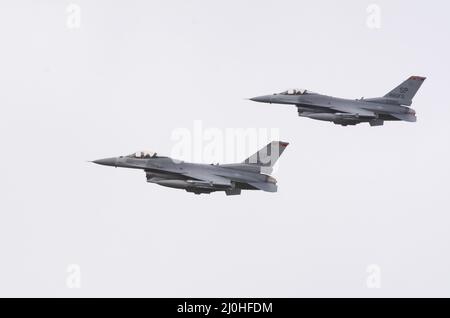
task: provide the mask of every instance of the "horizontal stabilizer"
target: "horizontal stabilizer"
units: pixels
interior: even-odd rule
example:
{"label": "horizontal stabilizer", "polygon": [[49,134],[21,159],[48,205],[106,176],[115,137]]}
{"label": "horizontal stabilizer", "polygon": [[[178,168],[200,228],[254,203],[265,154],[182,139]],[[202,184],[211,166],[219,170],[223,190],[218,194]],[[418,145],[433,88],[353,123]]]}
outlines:
{"label": "horizontal stabilizer", "polygon": [[416,116],[413,114],[390,114],[393,116],[403,121],[410,122],[416,122],[417,120]]}
{"label": "horizontal stabilizer", "polygon": [[273,183],[261,182],[249,182],[248,184],[260,190],[262,190],[268,192],[277,192],[277,185]]}

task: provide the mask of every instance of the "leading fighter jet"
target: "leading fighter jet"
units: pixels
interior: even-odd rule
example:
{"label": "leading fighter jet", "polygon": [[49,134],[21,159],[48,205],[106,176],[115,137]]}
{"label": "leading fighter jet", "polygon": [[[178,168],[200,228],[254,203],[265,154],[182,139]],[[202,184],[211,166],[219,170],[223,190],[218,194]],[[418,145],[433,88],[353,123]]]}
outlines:
{"label": "leading fighter jet", "polygon": [[306,117],[317,120],[333,122],[335,124],[344,126],[351,125],[356,125],[367,121],[372,126],[382,126],[385,121],[398,121],[417,122],[416,113],[410,106],[414,97],[426,78],[417,76],[414,75],[390,92],[382,97],[352,100],[323,95],[302,89],[295,89],[276,94],[256,97],[249,99],[256,102],[294,105],[297,107],[299,116]]}
{"label": "leading fighter jet", "polygon": [[272,171],[272,167],[288,145],[288,143],[276,141],[271,143],[241,163],[214,165],[189,163],[172,159],[168,157],[159,156],[155,153],[144,151],[137,152],[131,155],[95,160],[94,163],[107,166],[140,169],[146,173],[147,182],[152,183],[171,188],[182,189],[196,194],[209,193],[217,191],[223,191],[228,195],[240,195],[242,189],[249,190],[262,190],[268,192],[277,192],[277,180],[269,175]]}

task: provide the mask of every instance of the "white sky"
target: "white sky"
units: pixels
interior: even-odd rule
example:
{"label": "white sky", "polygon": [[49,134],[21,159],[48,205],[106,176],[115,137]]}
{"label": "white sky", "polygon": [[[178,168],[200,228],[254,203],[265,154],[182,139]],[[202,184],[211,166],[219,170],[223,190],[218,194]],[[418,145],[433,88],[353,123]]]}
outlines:
{"label": "white sky", "polygon": [[[1,153],[0,204],[0,296],[222,296],[226,297],[375,296],[450,296],[449,215],[450,109],[448,99],[450,64],[448,2],[398,1],[377,1],[381,9],[381,29],[367,28],[367,1],[73,1],[81,6],[81,28],[69,29],[66,25],[68,1],[2,1],[0,5],[0,112]],[[205,128],[275,128],[281,139],[291,143],[281,159],[277,174],[279,193],[245,192],[239,197],[227,197],[221,193],[198,197],[188,193],[145,183],[144,172],[96,166],[85,161],[128,154],[145,148],[169,155],[174,145],[171,134],[179,128],[193,129],[195,120],[200,120]],[[414,100],[418,123],[388,123],[383,127],[344,127],[297,117],[295,107],[258,104],[243,99],[296,87],[347,98],[382,96],[411,75],[429,77]],[[68,264],[79,264],[81,271],[81,289],[71,289],[66,286]],[[373,263],[381,268],[381,289],[368,289],[366,268]]]}

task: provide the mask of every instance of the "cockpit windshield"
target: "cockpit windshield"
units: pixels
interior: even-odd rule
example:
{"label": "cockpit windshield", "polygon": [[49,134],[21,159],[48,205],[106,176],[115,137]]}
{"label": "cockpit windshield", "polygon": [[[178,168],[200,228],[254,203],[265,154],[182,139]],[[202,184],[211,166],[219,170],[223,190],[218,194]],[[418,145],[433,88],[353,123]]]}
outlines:
{"label": "cockpit windshield", "polygon": [[305,89],[290,89],[288,90],[279,94],[283,95],[301,95],[310,94],[314,94],[314,93]]}
{"label": "cockpit windshield", "polygon": [[139,151],[137,152],[132,154],[128,156],[128,157],[140,159],[147,159],[156,157],[158,155],[154,152],[148,151]]}

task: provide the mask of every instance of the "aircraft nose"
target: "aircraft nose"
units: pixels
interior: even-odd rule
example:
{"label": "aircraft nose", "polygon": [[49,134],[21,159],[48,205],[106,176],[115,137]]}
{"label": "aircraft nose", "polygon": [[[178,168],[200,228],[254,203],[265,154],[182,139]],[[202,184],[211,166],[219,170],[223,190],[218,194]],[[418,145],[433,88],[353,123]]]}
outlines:
{"label": "aircraft nose", "polygon": [[264,96],[260,96],[252,98],[249,99],[252,101],[264,103],[271,103],[272,99],[272,95],[266,95]]}
{"label": "aircraft nose", "polygon": [[117,166],[117,158],[113,157],[115,158],[111,158],[99,159],[92,162],[100,165],[113,166]]}

